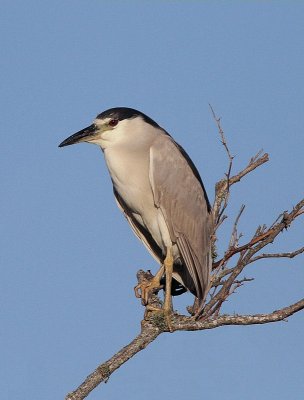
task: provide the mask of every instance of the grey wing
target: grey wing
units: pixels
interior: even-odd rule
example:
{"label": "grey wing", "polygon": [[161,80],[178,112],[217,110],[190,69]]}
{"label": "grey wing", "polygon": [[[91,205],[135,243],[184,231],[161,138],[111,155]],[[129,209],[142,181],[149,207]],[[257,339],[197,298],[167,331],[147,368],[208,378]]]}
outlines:
{"label": "grey wing", "polygon": [[201,305],[204,301],[209,287],[211,264],[211,243],[210,239],[212,224],[209,201],[198,173],[192,162],[182,148],[174,142],[169,135],[161,134],[153,143],[150,149],[150,180],[154,196],[155,205],[160,208],[166,222],[172,242],[177,244],[186,271],[182,271],[186,276],[184,283],[189,285],[188,289],[196,294]]}
{"label": "grey wing", "polygon": [[[163,264],[164,256],[160,248],[157,244],[148,230],[136,220],[134,216],[125,203],[113,186],[113,190],[116,201],[119,208],[123,213],[131,227],[136,236],[140,239],[150,253],[159,264]],[[174,279],[172,283],[173,284],[172,291],[172,295],[178,295],[184,293],[183,285],[182,287]]]}

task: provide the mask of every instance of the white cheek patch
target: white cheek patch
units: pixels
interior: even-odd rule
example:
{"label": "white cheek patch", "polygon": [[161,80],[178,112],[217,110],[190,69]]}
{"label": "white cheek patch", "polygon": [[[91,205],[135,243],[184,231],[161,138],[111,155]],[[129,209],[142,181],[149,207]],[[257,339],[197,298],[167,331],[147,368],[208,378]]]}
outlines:
{"label": "white cheek patch", "polygon": [[149,131],[149,126],[144,122],[142,118],[136,118],[126,119],[120,120],[116,126],[110,127],[109,123],[113,118],[110,117],[105,119],[100,119],[96,118],[93,122],[96,126],[98,131],[99,131],[95,136],[90,142],[100,145],[103,149],[114,146],[130,146],[130,142],[133,146],[137,143],[141,143],[145,139],[145,135],[141,134],[144,132]]}

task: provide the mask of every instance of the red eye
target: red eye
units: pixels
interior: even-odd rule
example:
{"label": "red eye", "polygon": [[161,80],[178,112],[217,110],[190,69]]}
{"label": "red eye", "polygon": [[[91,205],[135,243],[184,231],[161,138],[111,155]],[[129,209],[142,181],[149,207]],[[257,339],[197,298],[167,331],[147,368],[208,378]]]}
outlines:
{"label": "red eye", "polygon": [[109,121],[109,125],[112,127],[116,126],[117,125],[119,121],[116,119],[112,119]]}

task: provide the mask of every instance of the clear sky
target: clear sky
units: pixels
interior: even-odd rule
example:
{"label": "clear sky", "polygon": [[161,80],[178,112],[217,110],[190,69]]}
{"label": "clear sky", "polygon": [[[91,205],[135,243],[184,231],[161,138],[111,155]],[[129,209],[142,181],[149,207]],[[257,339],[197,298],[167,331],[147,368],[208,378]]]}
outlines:
{"label": "clear sky", "polygon": [[[261,147],[270,154],[270,161],[233,189],[229,211],[230,217],[220,236],[220,252],[225,248],[233,219],[242,203],[247,204],[240,226],[246,241],[260,223],[271,223],[282,210],[290,209],[303,195],[304,139],[303,81],[304,69],[304,3],[295,1],[91,1],[67,0],[39,1],[1,0],[0,5],[1,79],[1,268],[0,295],[1,399],[38,399],[49,400],[60,399],[79,384],[88,373],[127,343],[138,333],[143,309],[133,293],[136,271],[140,268],[156,270],[157,265],[132,232],[116,206],[101,151],[95,146],[84,144],[63,149],[56,148],[64,138],[90,124],[97,113],[114,106],[129,106],[145,112],[170,132],[192,157],[200,172],[211,200],[214,195],[214,185],[224,174],[227,164],[208,105],[212,104],[222,121],[232,152],[235,156],[234,171],[238,172]],[[303,313],[290,318],[288,323],[247,327],[225,327],[205,332],[165,334],[111,376],[109,383],[97,389],[88,398],[114,400],[122,397],[136,400],[162,398],[179,400],[256,399],[303,399],[303,334]],[[303,256],[293,260],[263,260],[247,269],[246,276],[257,278],[239,290],[225,306],[224,312],[249,313],[270,312],[303,298],[304,269]],[[303,217],[271,247],[270,251],[293,250],[303,245]],[[181,312],[191,301],[191,295],[185,295],[173,303]]]}

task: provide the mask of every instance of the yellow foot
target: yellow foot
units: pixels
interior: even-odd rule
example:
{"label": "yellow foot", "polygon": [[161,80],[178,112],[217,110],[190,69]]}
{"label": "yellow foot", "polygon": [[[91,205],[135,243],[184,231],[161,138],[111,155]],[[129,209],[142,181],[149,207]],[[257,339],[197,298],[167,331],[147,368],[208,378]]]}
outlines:
{"label": "yellow foot", "polygon": [[141,283],[134,287],[135,296],[142,299],[142,304],[147,306],[148,302],[148,301],[152,294],[153,294],[159,291],[162,287],[160,283],[160,279],[157,277],[155,277],[150,280],[145,280],[141,282]]}

